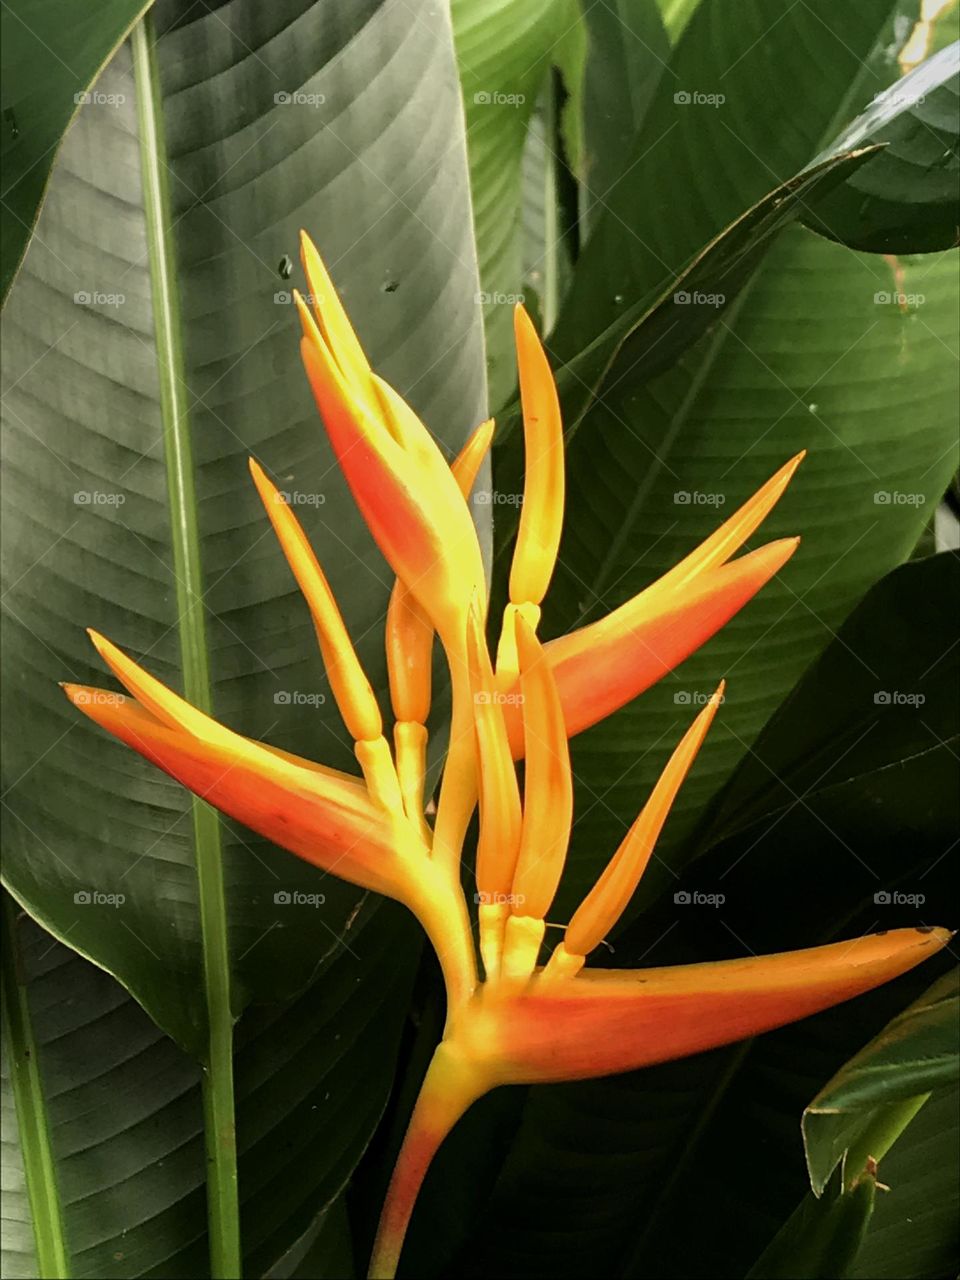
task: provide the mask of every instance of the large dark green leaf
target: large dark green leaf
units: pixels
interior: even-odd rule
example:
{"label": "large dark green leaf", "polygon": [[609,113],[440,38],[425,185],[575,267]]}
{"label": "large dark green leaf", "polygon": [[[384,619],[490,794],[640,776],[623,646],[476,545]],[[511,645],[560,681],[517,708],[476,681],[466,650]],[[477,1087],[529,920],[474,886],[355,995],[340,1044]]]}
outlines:
{"label": "large dark green leaf", "polygon": [[[71,1273],[78,1277],[191,1277],[208,1274],[204,1182],[203,1118],[198,1067],[154,1025],[117,982],[20,918],[20,963],[27,994]],[[248,1010],[239,1023],[236,1068],[240,1191],[246,1275],[287,1274],[297,1247],[332,1248],[337,1236],[323,1211],[330,1204],[336,1220],[339,1191],[369,1139],[392,1083],[398,1029],[408,987],[408,969],[395,963],[384,981],[384,958],[409,939],[411,930],[395,908],[392,923],[381,917],[357,936],[307,993],[284,1010],[275,1006]],[[30,1265],[31,1225],[16,1181],[5,1185],[4,1275],[36,1275]],[[16,1166],[16,1117],[5,1115],[5,1147]],[[371,1017],[369,985],[377,984],[375,1016]],[[331,1257],[329,1269],[313,1275],[344,1275]],[[307,1245],[301,1240],[319,1215]]]}
{"label": "large dark green leaf", "polygon": [[703,246],[773,188],[803,169],[836,133],[835,117],[895,5],[894,0],[867,0],[855,6],[837,6],[826,0],[785,7],[777,0],[744,0],[733,23],[725,0],[702,0],[657,85],[641,129],[623,158],[622,177],[606,198],[606,206],[587,245],[552,345],[563,360],[572,358],[634,303],[665,288]]}
{"label": "large dark green leaf", "polygon": [[[901,566],[871,590],[839,630],[836,637],[771,719],[731,780],[701,838],[702,848],[727,845],[732,860],[752,845],[780,838],[782,819],[797,811],[820,827],[824,843],[835,840],[834,853],[841,853],[844,832],[855,842],[869,842],[878,853],[891,830],[902,840],[909,835],[909,859],[935,861],[950,847],[959,816],[951,783],[960,728],[954,691],[960,671],[960,658],[955,647],[955,623],[949,603],[960,588],[960,560],[954,552],[946,552]],[[895,884],[877,879],[876,892],[919,892],[922,886],[903,882],[907,869],[901,850]]]}
{"label": "large dark green leaf", "polygon": [[851,1273],[858,1280],[932,1280],[957,1273],[960,1262],[960,1242],[957,1223],[960,1219],[960,1119],[960,1095],[956,1087],[933,1094],[889,1153],[881,1166],[881,1179],[891,1190],[878,1196],[871,1227]]}
{"label": "large dark green leaf", "polygon": [[499,405],[515,385],[512,326],[513,303],[522,295],[524,278],[524,247],[521,172],[527,129],[557,45],[577,28],[580,13],[574,0],[452,0],[451,8],[464,101],[476,241],[482,291],[476,290],[473,301],[485,319],[491,402]]}
{"label": "large dark green leaf", "polygon": [[94,79],[132,26],[153,0],[102,0],[94,5],[77,6],[66,0],[11,0],[3,4],[0,18],[3,58],[0,160],[4,171],[4,191],[0,214],[0,297],[5,298],[34,227],[49,177],[65,129],[85,98]]}
{"label": "large dark green leaf", "polygon": [[[835,1166],[855,1147],[859,1152],[868,1129],[877,1134],[894,1108],[938,1088],[948,1088],[956,1082],[960,1060],[960,975],[956,970],[935,983],[923,996],[897,1017],[826,1084],[804,1111],[803,1132],[811,1183],[816,1194],[822,1192]],[[872,1149],[867,1153],[879,1158],[881,1151]],[[843,1181],[849,1181],[846,1168]]]}
{"label": "large dark green leaf", "polygon": [[957,192],[960,175],[960,42],[944,48],[878,95],[866,112],[844,131],[834,146],[844,148],[883,142],[886,149],[841,187],[816,203],[805,221],[816,230],[857,249],[890,253],[917,253],[955,247],[958,241]]}
{"label": "large dark green leaf", "polygon": [[[209,665],[212,709],[232,727],[330,763],[352,768],[352,753],[325,680],[311,625],[246,473],[247,454],[256,453],[294,495],[374,682],[383,687],[382,620],[391,580],[336,471],[300,368],[296,317],[277,267],[304,225],[314,231],[373,359],[452,449],[484,412],[480,321],[451,33],[442,20],[411,20],[410,6],[391,1],[332,7],[300,0],[232,5],[229,16],[169,0],[155,9],[158,36],[153,58],[135,70],[125,47],[98,83],[102,97],[83,108],[66,141],[35,241],[9,306],[5,334],[7,631],[9,831],[5,872],[17,897],[59,936],[115,973],[183,1044],[202,1046],[205,1014],[191,808],[183,791],[76,715],[56,689],[56,680],[105,681],[82,630],[94,624],[177,687],[187,650]],[[301,989],[342,935],[360,900],[356,891],[239,831],[223,831],[222,879],[236,1012],[252,996],[275,998]],[[192,452],[194,500],[170,506],[164,440]],[[168,244],[149,218],[152,178],[170,193]],[[322,906],[276,904],[280,891],[327,895]],[[88,904],[74,895],[95,892],[125,896],[120,906]],[[157,331],[150,300],[171,329]],[[171,424],[170,395],[182,411]]]}
{"label": "large dark green leaf", "polygon": [[666,71],[671,47],[658,7],[647,0],[614,0],[610,3],[583,5],[587,48],[582,84],[582,100],[571,104],[582,116],[582,144],[576,160],[581,187],[581,236],[587,236],[592,222],[623,174],[624,158],[641,126],[660,76]]}
{"label": "large dark green leaf", "polygon": [[748,1280],[835,1280],[847,1276],[861,1246],[874,1210],[877,1188],[875,1177],[866,1174],[849,1192],[838,1189],[836,1194],[825,1196],[818,1200],[811,1196],[805,1199],[748,1273]]}

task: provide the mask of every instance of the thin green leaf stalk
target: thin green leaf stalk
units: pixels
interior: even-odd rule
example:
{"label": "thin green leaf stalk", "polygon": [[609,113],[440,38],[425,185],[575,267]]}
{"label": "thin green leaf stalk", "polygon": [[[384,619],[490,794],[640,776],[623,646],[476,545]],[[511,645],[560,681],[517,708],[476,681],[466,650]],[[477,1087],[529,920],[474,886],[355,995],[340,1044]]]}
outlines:
{"label": "thin green leaf stalk", "polygon": [[[151,17],[149,13],[132,31],[131,40],[140,127],[142,175],[157,351],[180,641],[185,698],[202,710],[212,711],[193,467],[182,350],[180,308],[167,182],[161,96]],[[220,822],[214,810],[196,798],[192,804],[209,1039],[203,1076],[211,1273],[215,1280],[238,1280],[242,1272],[238,1192],[233,1065],[233,1016]]]}

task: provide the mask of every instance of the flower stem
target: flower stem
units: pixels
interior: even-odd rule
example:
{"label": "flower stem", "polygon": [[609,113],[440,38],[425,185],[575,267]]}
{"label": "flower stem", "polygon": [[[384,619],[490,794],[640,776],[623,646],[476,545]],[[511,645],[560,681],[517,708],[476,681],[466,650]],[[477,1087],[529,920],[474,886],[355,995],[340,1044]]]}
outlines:
{"label": "flower stem", "polygon": [[369,1280],[394,1280],[409,1221],[427,1170],[442,1141],[473,1102],[489,1089],[488,1079],[446,1040],[437,1047],[421,1088],[387,1191],[373,1248],[368,1275]]}

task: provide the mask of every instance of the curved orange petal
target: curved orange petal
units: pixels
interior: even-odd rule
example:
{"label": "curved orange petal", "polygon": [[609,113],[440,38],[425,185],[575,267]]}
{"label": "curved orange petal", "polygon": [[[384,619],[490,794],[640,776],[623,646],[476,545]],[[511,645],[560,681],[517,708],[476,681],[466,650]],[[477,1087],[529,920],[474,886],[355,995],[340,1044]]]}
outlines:
{"label": "curved orange petal", "polygon": [[[800,539],[782,539],[709,571],[683,592],[663,592],[657,583],[599,621],[549,642],[545,647],[562,702],[568,736],[573,736],[608,716],[661,679],[710,638],[772,578],[795,551]],[[506,703],[505,716],[515,758],[523,753],[522,719],[517,708]]]}
{"label": "curved orange petal", "polygon": [[580,1079],[626,1071],[707,1050],[795,1021],[876,987],[910,969],[941,949],[952,935],[946,930],[903,929],[805,950],[712,963],[633,971],[583,970],[575,979],[533,983],[522,994],[482,1000],[474,1017],[463,1024],[475,1057],[495,1063],[499,1081],[530,1083]]}
{"label": "curved orange petal", "polygon": [[218,725],[220,733],[203,741],[129,697],[108,691],[65,683],[64,691],[79,710],[216,808],[298,856],[342,878],[390,896],[403,897],[404,880],[395,848],[395,834],[389,818],[372,802],[359,781],[317,765],[306,765],[290,754],[266,747]]}

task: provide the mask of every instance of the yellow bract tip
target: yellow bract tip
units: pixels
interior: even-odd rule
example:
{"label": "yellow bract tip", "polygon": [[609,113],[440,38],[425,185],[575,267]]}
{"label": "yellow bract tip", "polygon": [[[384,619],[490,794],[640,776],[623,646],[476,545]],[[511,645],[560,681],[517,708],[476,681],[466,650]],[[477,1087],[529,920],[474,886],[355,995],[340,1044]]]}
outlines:
{"label": "yellow bract tip", "polygon": [[550,366],[533,324],[523,307],[518,305],[515,311],[515,332],[524,430],[525,472],[524,498],[509,582],[510,600],[518,605],[527,601],[540,605],[555,567],[562,525],[565,487],[562,421],[558,396]]}
{"label": "yellow bract tip", "polygon": [[300,524],[289,505],[255,460],[250,459],[250,468],[259,494],[289,565],[310,609],[331,687],[347,728],[356,741],[378,739],[382,733],[382,722],[374,693],[362,669],[332,592]]}
{"label": "yellow bract tip", "polygon": [[679,790],[694,761],[723,697],[726,681],[722,681],[686,733],[670,758],[646,804],[612,859],[571,920],[564,937],[565,951],[574,955],[585,956],[597,946],[619,919],[633,894],[648,864],[657,840]]}
{"label": "yellow bract tip", "polygon": [[492,418],[480,424],[471,434],[451,466],[455,478],[465,499],[469,499],[479,470],[492,442],[495,424]]}
{"label": "yellow bract tip", "polygon": [[366,391],[370,374],[369,364],[326,267],[312,240],[301,230],[301,259],[312,297],[313,310],[321,332],[345,379],[354,387]]}

